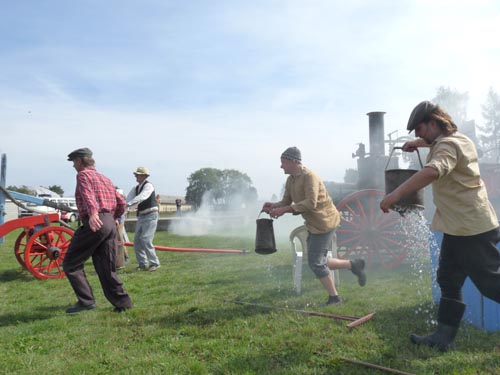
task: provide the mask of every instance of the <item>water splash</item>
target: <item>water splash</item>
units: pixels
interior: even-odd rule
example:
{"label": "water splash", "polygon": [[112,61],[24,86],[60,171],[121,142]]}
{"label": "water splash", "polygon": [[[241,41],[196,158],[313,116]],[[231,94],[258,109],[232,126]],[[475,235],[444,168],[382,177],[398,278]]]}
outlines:
{"label": "water splash", "polygon": [[432,294],[432,286],[433,280],[432,275],[437,271],[431,266],[430,255],[430,251],[431,241],[435,241],[421,209],[406,207],[399,212],[401,216],[401,226],[406,236],[407,243],[405,245],[408,250],[406,259],[410,266],[411,271],[410,284],[414,288],[420,302],[414,312],[416,316],[423,318],[428,326],[434,325],[435,321],[432,312],[434,304],[426,302]]}

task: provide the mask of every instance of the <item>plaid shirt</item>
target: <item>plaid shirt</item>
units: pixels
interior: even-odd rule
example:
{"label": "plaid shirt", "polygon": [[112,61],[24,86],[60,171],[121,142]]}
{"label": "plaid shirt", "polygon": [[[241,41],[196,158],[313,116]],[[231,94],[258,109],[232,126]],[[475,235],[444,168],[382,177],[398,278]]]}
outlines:
{"label": "plaid shirt", "polygon": [[81,171],[76,175],[77,183],[75,193],[75,198],[79,213],[82,218],[86,218],[93,214],[105,212],[112,213],[115,219],[119,218],[125,211],[126,202],[122,195],[118,193],[112,181],[101,173],[98,173],[94,167],[87,167]]}

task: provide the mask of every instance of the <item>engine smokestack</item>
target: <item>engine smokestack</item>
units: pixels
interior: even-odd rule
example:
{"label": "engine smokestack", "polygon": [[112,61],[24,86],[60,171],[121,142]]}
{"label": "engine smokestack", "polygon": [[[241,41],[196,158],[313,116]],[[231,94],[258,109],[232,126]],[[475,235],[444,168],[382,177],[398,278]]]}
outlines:
{"label": "engine smokestack", "polygon": [[369,118],[369,133],[370,151],[369,149],[370,156],[382,156],[385,154],[384,143],[384,116],[386,112],[369,112],[367,114]]}

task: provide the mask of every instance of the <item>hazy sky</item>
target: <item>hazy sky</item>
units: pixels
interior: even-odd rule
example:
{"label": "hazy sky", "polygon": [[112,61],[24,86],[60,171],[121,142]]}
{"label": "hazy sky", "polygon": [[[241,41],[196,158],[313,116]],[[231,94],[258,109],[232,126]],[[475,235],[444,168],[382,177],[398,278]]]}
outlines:
{"label": "hazy sky", "polygon": [[285,178],[280,167],[279,154],[292,144],[302,149],[303,163],[329,181],[342,181],[345,169],[357,167],[351,156],[360,141],[368,144],[368,111],[385,111],[385,134],[397,130],[403,136],[410,111],[419,101],[433,98],[439,85],[469,93],[468,117],[482,124],[481,109],[490,86],[500,93],[500,2],[496,0],[396,0],[392,1],[278,0],[175,0],[22,0],[2,2],[0,30],[0,152],[8,155],[7,185],[61,185],[68,196],[74,194],[75,172],[65,156],[76,147],[90,147],[94,152],[98,170],[111,177],[115,184],[127,191],[136,183],[132,173],[139,166],[149,167],[157,192],[167,195],[184,195],[188,176],[199,168],[236,169],[249,175],[261,198],[268,200],[274,192],[279,195]]}

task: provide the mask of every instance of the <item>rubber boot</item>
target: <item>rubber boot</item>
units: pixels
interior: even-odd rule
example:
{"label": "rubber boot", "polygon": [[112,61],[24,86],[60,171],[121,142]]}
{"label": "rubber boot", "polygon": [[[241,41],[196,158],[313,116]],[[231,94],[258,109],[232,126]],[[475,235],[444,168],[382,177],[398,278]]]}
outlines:
{"label": "rubber boot", "polygon": [[430,347],[437,347],[440,351],[445,352],[454,347],[454,341],[459,328],[460,322],[465,311],[466,305],[459,301],[446,298],[441,298],[438,313],[438,325],[435,332],[426,336],[419,336],[413,333],[410,337],[411,342],[418,345],[426,345]]}

